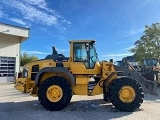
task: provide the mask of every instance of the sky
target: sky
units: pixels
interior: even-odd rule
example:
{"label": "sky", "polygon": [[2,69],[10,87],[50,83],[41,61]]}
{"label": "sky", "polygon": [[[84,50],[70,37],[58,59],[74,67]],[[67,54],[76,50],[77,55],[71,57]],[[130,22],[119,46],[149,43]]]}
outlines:
{"label": "sky", "polygon": [[145,29],[145,25],[150,25],[156,22],[160,22],[160,0],[96,0],[0,0],[0,22],[27,28],[29,28],[29,38],[21,44],[21,53],[25,52],[30,55],[34,55],[41,59],[45,58],[45,56],[52,53],[52,46],[56,46],[58,53],[64,54],[65,56],[69,56],[69,40],[96,40],[96,49],[100,60],[105,60],[114,59],[115,61],[127,56],[132,55],[128,50],[134,47],[134,42],[142,36]]}

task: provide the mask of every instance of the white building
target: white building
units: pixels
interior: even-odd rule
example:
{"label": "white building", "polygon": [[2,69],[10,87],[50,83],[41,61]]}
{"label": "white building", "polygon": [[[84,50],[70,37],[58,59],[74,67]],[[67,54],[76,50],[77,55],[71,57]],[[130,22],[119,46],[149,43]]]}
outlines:
{"label": "white building", "polygon": [[29,30],[28,28],[24,28],[16,26],[6,24],[2,23],[0,23],[0,82],[5,81],[10,82],[14,81],[16,76],[19,71],[20,63],[20,50],[21,42],[22,42],[28,38],[29,34]]}

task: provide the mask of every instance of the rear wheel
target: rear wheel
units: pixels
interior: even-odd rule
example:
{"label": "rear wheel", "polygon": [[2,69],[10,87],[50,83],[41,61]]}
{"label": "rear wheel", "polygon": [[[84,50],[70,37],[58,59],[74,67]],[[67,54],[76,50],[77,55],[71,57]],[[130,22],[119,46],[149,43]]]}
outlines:
{"label": "rear wheel", "polygon": [[44,82],[43,81],[39,88],[38,93],[38,97],[40,102],[42,106],[49,110],[53,111],[57,111],[62,109],[66,107],[69,103],[72,97],[72,90],[70,85],[67,80],[62,77],[49,77],[51,78],[47,78]]}
{"label": "rear wheel", "polygon": [[117,108],[123,111],[126,111],[131,112],[135,110],[140,107],[140,106],[143,101],[144,96],[143,91],[143,90],[137,81],[132,78],[126,77],[121,77],[123,78],[119,78],[113,81],[113,83],[111,83],[109,90],[109,98],[113,105]]}

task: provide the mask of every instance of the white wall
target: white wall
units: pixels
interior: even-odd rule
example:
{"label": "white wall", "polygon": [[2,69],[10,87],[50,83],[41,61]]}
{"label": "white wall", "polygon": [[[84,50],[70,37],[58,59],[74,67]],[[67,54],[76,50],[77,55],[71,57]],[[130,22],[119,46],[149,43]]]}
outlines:
{"label": "white wall", "polygon": [[19,72],[19,64],[20,48],[20,44],[19,40],[20,42],[20,37],[16,36],[1,34],[0,35],[0,56],[9,57],[15,57],[16,59],[16,61],[15,72]]}
{"label": "white wall", "polygon": [[11,25],[4,24],[0,23],[0,32],[4,34],[12,35],[17,36],[22,36],[22,41],[26,39],[27,37],[28,39],[29,33],[29,29],[19,27]]}
{"label": "white wall", "polygon": [[[19,69],[20,63],[19,59],[20,55],[20,42],[22,42],[28,38],[29,36],[29,29],[27,28],[20,27],[12,25],[1,23],[0,24],[0,56],[3,57],[12,57],[16,58],[15,72],[18,73],[20,68]],[[3,77],[2,78],[3,80]]]}

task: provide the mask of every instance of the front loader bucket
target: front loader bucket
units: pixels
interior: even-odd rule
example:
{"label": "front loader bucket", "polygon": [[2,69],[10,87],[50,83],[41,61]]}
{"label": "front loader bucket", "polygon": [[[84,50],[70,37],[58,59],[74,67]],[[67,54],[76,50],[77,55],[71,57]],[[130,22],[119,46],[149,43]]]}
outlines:
{"label": "front loader bucket", "polygon": [[134,78],[141,86],[145,94],[150,94],[156,96],[158,96],[158,94],[156,90],[157,90],[157,85],[158,85],[157,81],[154,81],[148,80],[145,78],[137,71],[127,62],[128,64],[133,70],[129,70],[129,69],[125,67],[121,67],[114,65],[115,72],[116,71],[122,71],[119,73],[117,73],[121,76],[128,76]]}
{"label": "front loader bucket", "polygon": [[158,94],[156,90],[158,85],[158,82],[156,81],[147,80],[147,79],[143,77],[140,73],[137,73],[139,77],[138,83],[139,81],[139,83],[142,87],[144,91],[144,93],[153,95],[158,96]]}

